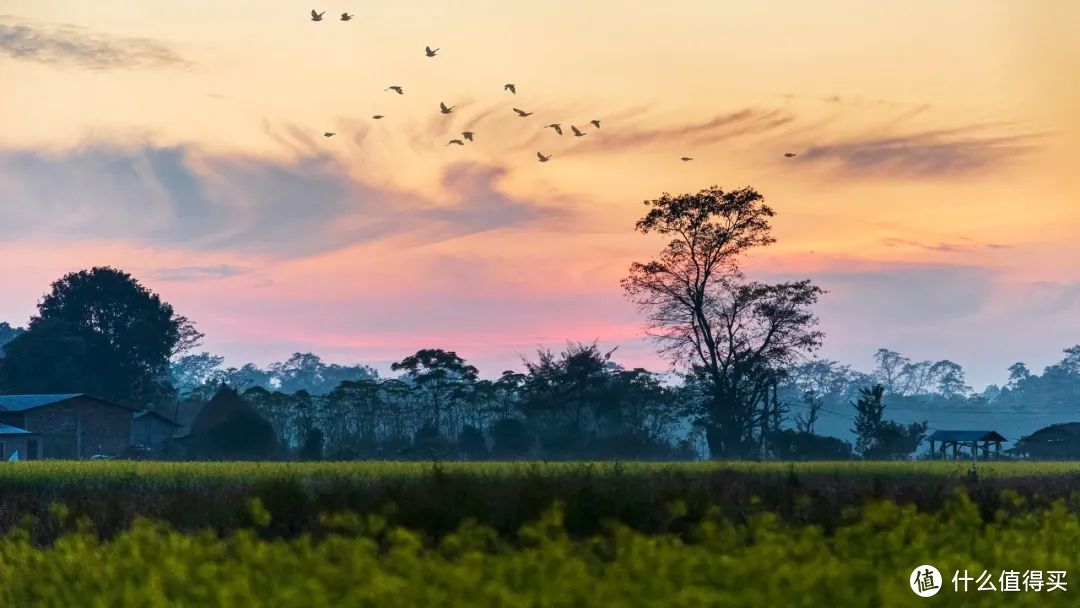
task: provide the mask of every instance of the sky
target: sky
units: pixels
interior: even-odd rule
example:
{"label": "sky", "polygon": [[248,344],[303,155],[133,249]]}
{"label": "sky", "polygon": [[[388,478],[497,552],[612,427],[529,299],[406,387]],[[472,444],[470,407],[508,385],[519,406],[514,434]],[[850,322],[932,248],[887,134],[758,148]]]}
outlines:
{"label": "sky", "polygon": [[[52,281],[71,271],[102,264],[125,268],[206,333],[204,347],[233,363],[281,361],[295,351],[313,351],[332,361],[382,367],[426,346],[454,350],[492,377],[541,347],[558,349],[571,339],[616,347],[622,364],[666,368],[644,337],[643,320],[618,287],[631,262],[655,255],[664,242],[632,230],[646,200],[712,186],[757,188],[775,210],[775,244],[750,255],[746,270],[756,280],[810,278],[829,291],[816,309],[827,338],[819,355],[869,369],[875,349],[888,347],[914,358],[961,362],[974,386],[1004,381],[1008,364],[1022,360],[1037,369],[1059,359],[1061,349],[1080,342],[1080,88],[1080,4],[1047,0],[874,3],[852,0],[736,2],[681,0],[633,5],[607,0],[513,3],[490,0],[323,0],[310,6],[281,2],[0,0],[0,320],[23,325]],[[466,147],[445,145],[466,129],[477,135]],[[553,122],[568,128],[562,137],[541,126]],[[309,9],[326,10],[325,21],[311,22]],[[450,116],[437,111],[440,101],[456,107]]]}

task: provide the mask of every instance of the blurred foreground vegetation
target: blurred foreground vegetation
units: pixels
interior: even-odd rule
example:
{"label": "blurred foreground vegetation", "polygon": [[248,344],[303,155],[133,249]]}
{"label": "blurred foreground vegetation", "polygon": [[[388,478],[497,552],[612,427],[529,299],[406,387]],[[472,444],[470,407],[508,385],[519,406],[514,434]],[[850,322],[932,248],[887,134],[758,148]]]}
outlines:
{"label": "blurred foreground vegetation", "polygon": [[[139,519],[132,527],[102,542],[87,519],[79,523],[66,508],[53,507],[48,515],[66,529],[53,544],[38,546],[26,528],[15,528],[0,543],[0,605],[54,607],[83,606],[135,607],[160,606],[373,606],[811,606],[880,607],[909,606],[919,601],[908,588],[907,577],[915,565],[936,564],[947,580],[935,602],[952,606],[1074,606],[1076,589],[1050,592],[953,592],[951,573],[1011,570],[1064,570],[1074,575],[1080,567],[1080,517],[1061,500],[1045,508],[1032,508],[1018,494],[1006,492],[1000,509],[987,519],[977,504],[961,491],[932,513],[879,500],[845,512],[843,523],[830,533],[815,525],[793,524],[765,511],[736,522],[713,511],[681,533],[642,534],[614,521],[585,539],[568,534],[564,508],[555,506],[508,538],[489,528],[465,522],[435,543],[421,533],[390,525],[383,517],[344,513],[324,515],[320,520],[331,532],[317,538],[305,533],[289,540],[264,538],[274,518],[257,499],[247,505],[252,526],[220,536],[210,531],[182,533],[166,525]],[[674,523],[688,516],[685,504],[677,501],[669,504],[664,518]]]}

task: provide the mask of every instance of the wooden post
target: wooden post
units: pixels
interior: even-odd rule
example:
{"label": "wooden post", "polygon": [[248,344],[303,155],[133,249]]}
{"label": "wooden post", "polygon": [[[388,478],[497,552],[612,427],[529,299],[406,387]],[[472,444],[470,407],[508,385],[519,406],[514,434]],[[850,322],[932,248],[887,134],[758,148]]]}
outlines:
{"label": "wooden post", "polygon": [[931,460],[935,459],[935,442],[936,441],[932,440],[930,442],[931,448],[930,452],[931,456]]}
{"label": "wooden post", "polygon": [[82,449],[82,425],[81,412],[76,412],[76,454],[75,458],[79,459],[83,458]]}

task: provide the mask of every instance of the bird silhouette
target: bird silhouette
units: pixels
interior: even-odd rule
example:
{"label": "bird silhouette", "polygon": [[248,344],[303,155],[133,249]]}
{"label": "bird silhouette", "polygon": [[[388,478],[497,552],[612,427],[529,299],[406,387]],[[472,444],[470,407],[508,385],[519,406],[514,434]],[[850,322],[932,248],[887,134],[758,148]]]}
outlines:
{"label": "bird silhouette", "polygon": [[679,159],[684,162],[692,161],[694,159],[691,157],[684,156]]}
{"label": "bird silhouette", "polygon": [[435,57],[436,55],[439,50],[438,48],[434,49],[433,50],[430,46],[426,46],[428,47],[425,47],[425,53],[427,57]]}
{"label": "bird silhouette", "polygon": [[784,156],[787,158],[795,157],[796,155],[796,153],[789,152],[784,154]]}
{"label": "bird silhouette", "polygon": [[462,137],[463,135],[464,139],[471,142],[473,140],[475,133],[470,131],[464,131],[466,132],[462,132]]}
{"label": "bird silhouette", "polygon": [[324,137],[328,138],[334,136],[335,134],[334,132],[330,132],[328,131],[323,133]]}
{"label": "bird silhouette", "polygon": [[571,129],[574,135],[577,137],[585,136],[586,134],[580,131],[577,127],[572,125]]}
{"label": "bird silhouette", "polygon": [[538,152],[537,155],[539,162],[546,162],[551,158],[551,154],[546,156]]}
{"label": "bird silhouette", "polygon": [[590,122],[596,129],[600,128],[600,120],[596,119],[590,121]]}
{"label": "bird silhouette", "polygon": [[527,112],[523,110],[516,108],[512,108],[515,113],[517,113],[519,117],[526,117],[532,115],[532,112]]}
{"label": "bird silhouette", "polygon": [[561,128],[561,124],[557,123],[551,123],[553,124],[546,125],[545,128],[552,128],[558,135],[562,135],[564,133],[563,132]]}
{"label": "bird silhouette", "polygon": [[449,108],[444,102],[440,102],[440,107],[441,113],[446,114],[448,114],[452,112],[455,106],[451,106]]}
{"label": "bird silhouette", "polygon": [[311,21],[322,21],[325,11],[319,13],[315,11],[317,10],[311,9]]}
{"label": "bird silhouette", "polygon": [[377,114],[372,116],[373,119],[378,120],[383,118],[386,116]]}
{"label": "bird silhouette", "polygon": [[516,88],[515,84],[509,83],[504,85],[504,90],[509,90],[512,94],[516,94]]}
{"label": "bird silhouette", "polygon": [[350,21],[353,17],[353,15],[346,13],[342,13],[340,17],[341,22],[342,21]]}
{"label": "bird silhouette", "polygon": [[459,139],[451,139],[447,144],[447,146],[452,145],[464,145],[463,141]]}
{"label": "bird silhouette", "polygon": [[403,93],[403,88],[397,85],[393,85],[384,90],[386,91],[393,91],[400,95],[404,94]]}

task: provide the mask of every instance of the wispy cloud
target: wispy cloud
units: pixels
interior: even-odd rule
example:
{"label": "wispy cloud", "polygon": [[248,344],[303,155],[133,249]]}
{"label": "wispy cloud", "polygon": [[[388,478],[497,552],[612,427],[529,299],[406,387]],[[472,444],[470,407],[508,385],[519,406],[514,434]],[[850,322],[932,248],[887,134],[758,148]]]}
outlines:
{"label": "wispy cloud", "polygon": [[972,125],[950,129],[928,130],[898,135],[888,134],[842,138],[829,143],[811,145],[798,156],[797,162],[823,166],[836,173],[850,177],[938,178],[976,175],[1002,168],[1014,162],[1034,149],[1036,134],[997,134],[987,125]]}
{"label": "wispy cloud", "polygon": [[[587,123],[577,126],[588,133],[577,145],[563,152],[562,156],[603,152],[620,152],[660,144],[703,146],[751,134],[762,134],[793,122],[796,116],[782,110],[772,109],[747,108],[738,111],[722,114],[700,121],[665,124],[654,118],[660,124],[649,124],[642,118],[630,121],[604,125],[597,131]],[[563,127],[569,131],[569,124]]]}
{"label": "wispy cloud", "polygon": [[220,265],[216,266],[193,266],[162,268],[156,270],[151,274],[156,280],[170,282],[192,282],[228,278],[247,273],[249,269],[230,265]]}
{"label": "wispy cloud", "polygon": [[990,249],[1011,249],[1011,245],[995,243],[979,243],[965,237],[960,237],[955,241],[947,241],[925,242],[900,238],[890,237],[882,240],[885,245],[892,247],[908,247],[943,253],[956,253]]}
{"label": "wispy cloud", "polygon": [[122,68],[181,67],[189,64],[175,49],[161,42],[147,38],[116,36],[71,25],[48,25],[17,21],[8,16],[0,16],[0,55],[6,55],[14,59],[61,66],[71,66],[94,70],[104,70]]}
{"label": "wispy cloud", "polygon": [[[209,251],[230,251],[280,258],[301,257],[393,237],[420,243],[500,229],[561,222],[567,211],[507,196],[495,185],[505,170],[481,165],[457,164],[444,170],[443,185],[452,202],[438,202],[350,177],[345,167],[329,156],[311,153],[286,162],[250,157],[209,155],[193,147],[115,146],[101,144],[52,155],[35,150],[0,150],[0,238],[116,239],[143,244]],[[189,277],[194,273],[189,268],[173,277]]]}

